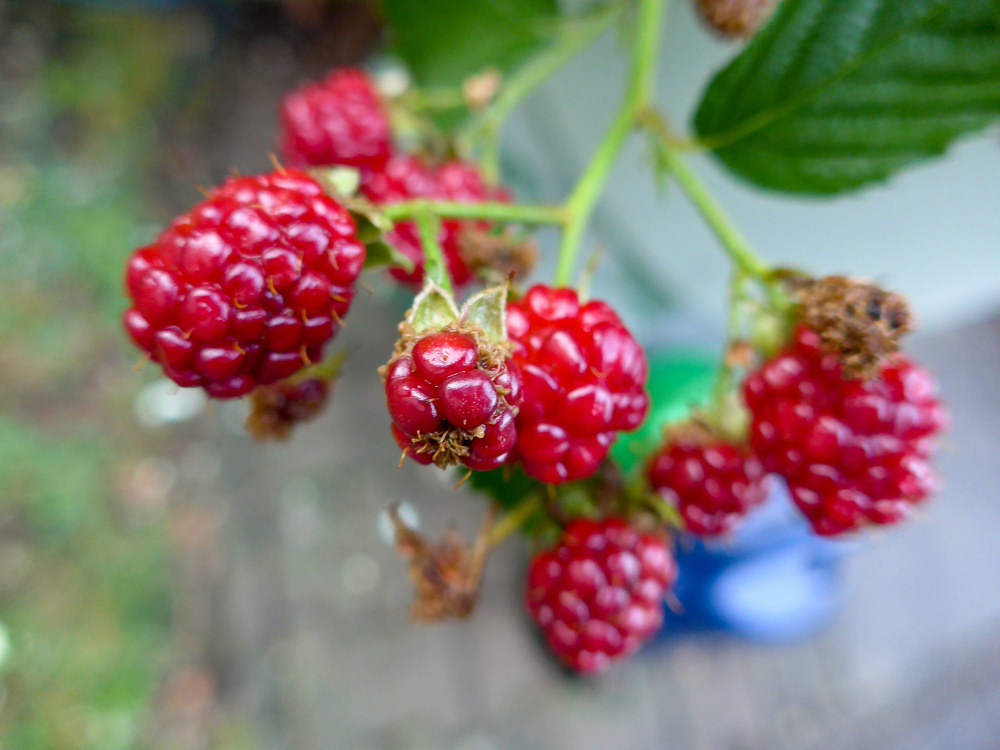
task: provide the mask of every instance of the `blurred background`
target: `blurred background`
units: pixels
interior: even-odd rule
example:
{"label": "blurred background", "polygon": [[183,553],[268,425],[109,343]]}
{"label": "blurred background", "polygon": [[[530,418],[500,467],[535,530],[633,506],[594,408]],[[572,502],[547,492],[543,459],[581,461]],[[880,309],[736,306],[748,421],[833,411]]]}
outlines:
{"label": "blurred background", "polygon": [[[1000,365],[1000,174],[996,131],[967,139],[941,161],[909,170],[887,185],[833,201],[788,200],[740,186],[709,162],[697,164],[749,235],[772,258],[817,269],[870,274],[912,297],[925,325],[910,349],[940,377],[954,420],[940,464],[947,488],[917,521],[857,543],[819,550],[794,546],[785,557],[736,556],[719,590],[732,615],[675,630],[600,681],[574,681],[549,662],[519,608],[526,547],[510,542],[490,560],[478,613],[469,623],[413,627],[406,618],[411,593],[403,564],[379,537],[377,522],[386,503],[407,499],[432,536],[452,523],[468,534],[479,526],[484,505],[442,472],[393,469],[399,453],[379,419],[383,396],[373,370],[387,358],[405,302],[379,277],[358,300],[338,344],[352,355],[328,413],[283,445],[258,445],[244,435],[242,404],[208,405],[144,369],[119,328],[121,268],[127,254],[234,169],[247,173],[270,169],[278,99],[288,88],[338,65],[374,60],[386,36],[380,16],[368,4],[312,0],[277,2],[0,2],[0,747],[21,749],[544,748],[990,748],[1000,747],[1000,476],[997,468]],[[595,290],[621,308],[629,325],[667,362],[678,351],[713,356],[721,341],[723,262],[681,196],[666,194],[658,204],[637,143],[618,165],[589,241],[608,250]],[[505,132],[505,171],[525,199],[554,199],[564,193],[605,124],[623,72],[612,33],[531,99]],[[681,123],[710,72],[735,51],[699,30],[685,2],[670,11],[660,95]]]}

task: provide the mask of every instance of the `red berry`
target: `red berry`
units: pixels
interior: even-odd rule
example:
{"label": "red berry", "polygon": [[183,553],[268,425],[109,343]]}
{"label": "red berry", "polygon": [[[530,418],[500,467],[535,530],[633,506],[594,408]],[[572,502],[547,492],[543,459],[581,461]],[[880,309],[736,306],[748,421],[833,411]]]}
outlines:
{"label": "red berry", "polygon": [[221,398],[242,396],[259,384],[275,383],[322,357],[323,346],[334,336],[339,318],[346,314],[355,293],[355,282],[365,261],[365,247],[357,240],[354,222],[346,210],[326,195],[315,181],[301,173],[283,170],[268,174],[230,179],[190,211],[174,220],[152,245],[136,250],[126,268],[126,289],[134,305],[124,314],[124,324],[137,346],[162,365],[165,373],[182,387],[202,386],[210,395]]}
{"label": "red berry", "polygon": [[647,472],[651,487],[679,510],[684,521],[686,530],[696,535],[713,536],[728,533],[755,507],[766,499],[768,490],[764,468],[758,459],[740,447],[718,440],[707,442],[685,439],[682,435],[668,441],[651,457]]}
{"label": "red berry", "polygon": [[395,439],[410,457],[424,464],[434,462],[443,466],[459,463],[476,470],[494,469],[505,462],[516,441],[514,417],[521,402],[520,374],[515,364],[506,358],[499,366],[489,366],[473,336],[455,331],[440,331],[421,337],[408,352],[396,357],[385,369],[385,391]]}
{"label": "red berry", "polygon": [[594,300],[581,305],[574,290],[536,285],[520,300],[508,304],[508,336],[515,345],[512,357],[522,370],[525,399],[517,418],[518,441],[517,454],[528,474],[545,482],[558,483],[587,477],[595,471],[620,431],[636,429],[644,418],[649,405],[646,392],[647,364],[643,350],[607,303]]}
{"label": "red berry", "polygon": [[[506,191],[486,186],[479,172],[473,165],[451,160],[432,172],[418,157],[398,153],[389,160],[384,169],[365,174],[360,190],[370,200],[378,204],[388,204],[421,198],[463,203],[491,201],[509,202],[510,198]],[[458,287],[467,283],[472,279],[472,273],[462,256],[460,241],[461,233],[468,227],[488,230],[492,225],[488,222],[476,222],[447,219],[442,222],[439,239],[451,279]],[[414,222],[401,222],[386,236],[390,243],[414,262],[414,269],[408,273],[398,268],[392,270],[392,276],[403,282],[419,288],[423,281],[424,261],[423,251]]]}
{"label": "red berry", "polygon": [[665,537],[654,534],[642,534],[620,518],[599,521],[577,519],[567,527],[559,544],[536,555],[529,566],[524,600],[529,614],[543,632],[548,645],[560,661],[576,671],[590,673],[603,671],[613,659],[630,655],[656,633],[662,622],[663,597],[676,581],[676,564]]}
{"label": "red berry", "polygon": [[891,524],[907,516],[912,506],[925,498],[935,489],[936,477],[928,462],[934,436],[944,428],[946,417],[931,376],[899,354],[886,359],[875,376],[862,380],[845,378],[836,354],[822,350],[817,334],[801,326],[790,346],[748,377],[744,387],[746,402],[752,413],[751,444],[767,470],[781,474],[788,482],[793,499],[819,534],[830,535],[850,531],[868,524]]}
{"label": "red berry", "polygon": [[287,163],[294,167],[342,165],[371,170],[381,169],[389,158],[392,147],[390,125],[378,95],[368,75],[362,70],[345,68],[332,71],[323,81],[303,85],[286,96],[280,107],[281,130],[280,139],[283,156]]}

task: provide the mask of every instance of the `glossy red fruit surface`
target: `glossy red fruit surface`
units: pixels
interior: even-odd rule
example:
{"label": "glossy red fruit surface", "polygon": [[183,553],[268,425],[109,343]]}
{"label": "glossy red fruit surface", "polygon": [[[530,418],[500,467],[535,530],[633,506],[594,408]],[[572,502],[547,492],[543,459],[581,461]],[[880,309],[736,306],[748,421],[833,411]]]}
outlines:
{"label": "glossy red fruit surface", "polygon": [[744,387],[746,402],[752,413],[751,445],[767,470],[780,474],[787,480],[793,499],[819,534],[834,535],[872,524],[892,524],[906,517],[914,506],[934,491],[938,482],[929,462],[935,436],[944,428],[947,416],[936,395],[936,387],[930,375],[901,355],[893,355],[884,362],[875,376],[864,380],[845,378],[836,354],[822,350],[818,335],[800,326],[790,346],[748,377]]}
{"label": "glossy red fruit surface", "polygon": [[512,357],[521,369],[524,386],[524,402],[517,418],[518,440],[517,455],[529,475],[551,484],[585,478],[595,472],[619,432],[639,427],[649,407],[645,385],[649,373],[644,352],[609,306],[601,301],[580,302],[574,290],[536,285],[521,299],[508,304],[508,335],[514,346]]}
{"label": "glossy red fruit surface", "polygon": [[696,535],[715,536],[730,532],[755,507],[766,499],[768,490],[764,468],[760,461],[744,449],[722,441],[704,443],[680,438],[667,441],[651,458],[646,469],[651,488],[677,508],[684,521],[686,530]]}
{"label": "glossy red fruit surface", "polygon": [[305,84],[284,97],[280,109],[281,132],[279,136],[283,158],[288,165],[297,168],[338,165],[355,167],[366,170],[381,170],[386,163],[392,150],[390,123],[372,81],[364,71],[350,68],[335,69],[322,81]]}
{"label": "glossy red fruit surface", "polygon": [[526,582],[525,603],[530,616],[541,629],[549,647],[561,662],[580,673],[602,672],[613,660],[631,654],[656,633],[662,622],[663,597],[675,582],[678,569],[665,536],[641,533],[621,519],[611,518],[601,521],[579,519],[568,525],[558,545],[536,555],[530,565]]}
{"label": "glossy red fruit surface", "polygon": [[135,344],[163,367],[165,373],[182,387],[202,386],[212,397],[224,398],[243,396],[256,386],[277,382],[321,358],[324,345],[333,337],[354,296],[355,283],[365,261],[365,247],[357,239],[354,221],[345,209],[323,193],[319,185],[306,175],[286,169],[259,176],[232,178],[187,213],[175,219],[153,244],[136,251],[127,263],[125,284],[133,305],[124,313],[124,324]]}
{"label": "glossy red fruit surface", "polygon": [[462,446],[461,455],[454,455],[457,462],[478,471],[496,468],[506,462],[516,440],[515,415],[521,402],[520,374],[515,364],[507,360],[498,368],[488,368],[480,362],[480,349],[471,335],[453,331],[441,331],[428,334],[415,343],[410,354],[397,357],[387,367],[385,373],[385,391],[395,439],[411,458],[421,463],[439,462],[448,451],[438,452],[438,445]]}

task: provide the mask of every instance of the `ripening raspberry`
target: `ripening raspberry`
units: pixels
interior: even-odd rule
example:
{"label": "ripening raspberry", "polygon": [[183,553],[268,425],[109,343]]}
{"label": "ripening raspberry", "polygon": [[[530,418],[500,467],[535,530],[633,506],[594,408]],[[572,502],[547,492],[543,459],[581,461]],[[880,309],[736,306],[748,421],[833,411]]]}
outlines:
{"label": "ripening raspberry", "polygon": [[676,508],[684,521],[685,529],[694,535],[717,536],[731,532],[748,513],[767,498],[768,490],[764,468],[758,459],[742,447],[708,435],[702,440],[679,432],[667,440],[649,460],[647,474],[652,489]]}
{"label": "ripening raspberry", "polygon": [[606,302],[596,301],[581,303],[574,289],[536,285],[520,300],[509,303],[507,315],[508,336],[514,344],[513,359],[520,367],[524,382],[524,400],[517,419],[518,441],[515,453],[529,475],[552,484],[584,478],[595,472],[619,433],[639,427],[649,407],[645,386],[649,370],[644,352]]}
{"label": "ripening raspberry", "polygon": [[747,404],[752,413],[751,445],[767,469],[787,479],[793,499],[820,535],[835,535],[867,525],[895,523],[908,515],[912,507],[934,491],[938,480],[929,462],[935,436],[944,428],[946,417],[931,376],[899,353],[885,358],[873,375],[863,379],[845,377],[838,354],[823,350],[818,334],[801,326],[790,345],[747,378],[744,389]]}
{"label": "ripening raspberry", "polygon": [[656,634],[662,623],[664,597],[676,581],[677,567],[666,537],[661,534],[641,533],[619,517],[600,521],[578,519],[569,524],[557,545],[536,555],[531,562],[526,582],[525,605],[534,622],[541,628],[549,647],[558,659],[570,668],[583,673],[600,673],[614,660],[631,654]]}
{"label": "ripening raspberry", "polygon": [[348,166],[366,170],[381,170],[389,158],[392,148],[390,123],[371,80],[363,70],[348,68],[334,69],[323,81],[307,83],[287,95],[282,102],[280,110],[281,129],[280,140],[283,158],[288,165],[298,168],[310,166]]}
{"label": "ripening raspberry", "polygon": [[166,375],[183,387],[200,386],[216,398],[240,397],[257,386],[278,382],[322,357],[324,345],[333,337],[355,294],[355,284],[367,254],[349,213],[308,176],[286,169],[267,174],[229,179],[195,207],[173,221],[154,243],[134,252],[127,265],[126,288],[133,305],[124,313],[124,324],[134,343],[162,366]]}
{"label": "ripening raspberry", "polygon": [[521,378],[517,367],[474,331],[446,330],[413,337],[388,364],[384,371],[387,404],[392,420],[393,436],[409,457],[421,464],[434,463],[441,467],[460,464],[475,470],[494,469],[505,463],[516,441],[515,417],[521,401]]}

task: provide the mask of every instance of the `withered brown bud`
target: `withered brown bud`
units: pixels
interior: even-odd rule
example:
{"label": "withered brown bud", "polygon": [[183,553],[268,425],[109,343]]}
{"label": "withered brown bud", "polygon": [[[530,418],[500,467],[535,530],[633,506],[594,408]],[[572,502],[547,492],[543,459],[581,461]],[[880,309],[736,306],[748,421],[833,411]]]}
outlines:
{"label": "withered brown bud", "polygon": [[705,21],[717,32],[728,37],[750,37],[768,20],[776,4],[776,0],[698,0],[697,4]]}
{"label": "withered brown bud", "polygon": [[802,324],[819,334],[824,348],[840,353],[843,372],[850,377],[867,377],[873,375],[882,359],[899,350],[899,341],[912,327],[913,321],[905,298],[874,285],[840,276],[829,276],[806,281],[798,280],[791,287],[801,307],[799,317]]}
{"label": "withered brown bud", "polygon": [[301,422],[312,420],[322,412],[326,405],[331,389],[331,383],[327,380],[316,378],[311,378],[291,383],[282,383],[259,387],[252,392],[250,400],[251,411],[246,421],[245,427],[257,440],[273,439],[284,440],[288,439],[294,427]]}
{"label": "withered brown bud", "polygon": [[518,239],[511,231],[507,230],[499,234],[472,227],[464,227],[458,235],[458,246],[461,257],[470,269],[484,276],[495,276],[497,281],[512,278],[525,278],[537,264],[538,250],[535,241]]}
{"label": "withered brown bud", "polygon": [[493,513],[488,515],[474,543],[470,547],[456,531],[448,529],[437,542],[431,542],[404,523],[395,507],[388,512],[395,527],[397,551],[409,561],[409,574],[415,589],[415,598],[411,607],[411,617],[418,621],[437,621],[452,618],[467,618],[474,610],[478,598],[479,584],[484,563],[489,551],[488,533],[493,521]]}

